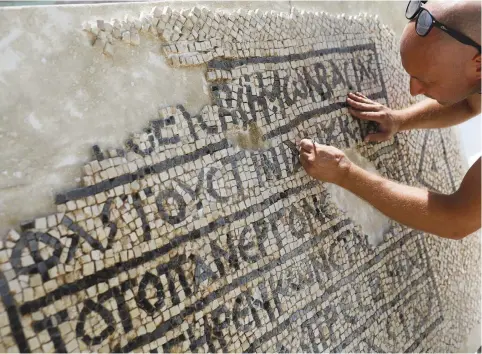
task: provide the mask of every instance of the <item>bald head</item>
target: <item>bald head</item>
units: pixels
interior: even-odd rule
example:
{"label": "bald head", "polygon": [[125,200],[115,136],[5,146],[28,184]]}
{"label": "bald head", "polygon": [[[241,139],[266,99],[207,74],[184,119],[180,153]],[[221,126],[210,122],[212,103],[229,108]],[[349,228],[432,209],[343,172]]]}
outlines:
{"label": "bald head", "polygon": [[[410,86],[412,95],[422,94],[435,99],[443,104],[451,104],[462,100],[468,96],[480,91],[480,56],[475,48],[461,43],[435,26],[426,37],[420,37],[415,30],[415,21],[410,21],[402,34],[400,48],[402,63],[405,69],[411,76]],[[457,1],[429,2],[423,6],[432,14],[434,18],[448,27],[462,33],[480,44],[481,6],[479,1]]]}
{"label": "bald head", "polygon": [[481,3],[478,1],[460,1],[435,2],[430,4],[428,2],[426,8],[429,9],[438,21],[442,22],[447,26],[464,34],[476,42],[480,44],[481,36]]}

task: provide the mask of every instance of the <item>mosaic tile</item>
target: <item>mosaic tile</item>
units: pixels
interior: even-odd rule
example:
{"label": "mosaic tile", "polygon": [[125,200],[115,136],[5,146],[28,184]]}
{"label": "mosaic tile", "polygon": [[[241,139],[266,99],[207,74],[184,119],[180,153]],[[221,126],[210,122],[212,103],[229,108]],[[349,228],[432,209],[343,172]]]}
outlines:
{"label": "mosaic tile", "polygon": [[[306,137],[344,149],[355,148],[387,178],[448,193],[453,192],[463,176],[451,131],[436,130],[398,134],[393,140],[378,144],[363,144],[364,136],[378,127],[350,118],[345,102],[346,94],[354,89],[381,103],[397,108],[410,104],[393,34],[374,17],[363,15],[351,17],[296,11],[285,13],[238,10],[232,13],[196,8],[180,11],[157,7],[149,14],[108,21],[97,19],[82,26],[100,55],[115,56],[116,45],[139,45],[148,36],[161,39],[163,53],[174,68],[204,64],[213,102],[193,116],[182,106],[160,108],[158,119],[127,139],[123,148],[104,148],[101,143],[92,147],[92,161],[84,166],[81,187],[56,195],[57,213],[22,224],[20,234],[12,230],[0,245],[0,313],[1,351],[46,352],[112,351],[117,352],[201,352],[442,351],[451,349],[463,340],[464,331],[456,331],[450,323],[460,321],[447,299],[451,293],[432,269],[456,269],[440,263],[436,253],[446,242],[394,223],[379,247],[368,244],[366,235],[335,205],[324,184],[311,179],[300,166],[294,140]],[[481,313],[476,294],[459,305],[468,329]],[[451,253],[480,244],[473,238],[450,244]]]}

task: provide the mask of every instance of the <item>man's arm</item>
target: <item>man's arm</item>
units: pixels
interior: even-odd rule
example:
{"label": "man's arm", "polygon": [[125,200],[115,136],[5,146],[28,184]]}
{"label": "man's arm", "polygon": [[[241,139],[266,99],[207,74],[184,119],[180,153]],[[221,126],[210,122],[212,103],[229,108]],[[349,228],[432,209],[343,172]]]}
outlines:
{"label": "man's arm", "polygon": [[348,160],[342,151],[330,146],[316,144],[309,140],[305,139],[300,142],[300,158],[302,164],[309,175],[319,180],[337,184],[364,199],[384,214],[402,224],[446,238],[457,239],[463,238],[481,227],[481,158],[472,166],[466,175],[459,189],[454,194],[446,195],[396,183],[364,170]]}
{"label": "man's arm", "polygon": [[427,99],[402,110],[396,111],[396,115],[399,117],[400,123],[399,131],[418,129],[444,128],[459,124],[475,116],[480,113],[480,94],[476,101],[472,95],[472,97],[452,105],[448,106],[444,106],[432,99]]}
{"label": "man's arm", "polygon": [[414,187],[399,184],[366,171],[352,163],[349,171],[341,186],[367,201],[387,216],[407,226],[434,234],[445,238],[460,239],[479,229],[481,225],[480,213],[481,209],[481,200],[480,196],[481,190],[481,163],[479,158],[466,175],[459,189],[454,194],[446,195]]}
{"label": "man's arm", "polygon": [[473,95],[458,103],[448,106],[442,106],[436,101],[431,99],[427,99],[409,107],[401,110],[393,110],[375,101],[369,99],[361,93],[349,93],[347,99],[349,113],[358,119],[374,121],[379,124],[379,132],[371,134],[367,137],[366,141],[384,141],[389,139],[399,131],[414,129],[443,128],[461,123],[473,117],[481,112],[480,98],[479,94]]}

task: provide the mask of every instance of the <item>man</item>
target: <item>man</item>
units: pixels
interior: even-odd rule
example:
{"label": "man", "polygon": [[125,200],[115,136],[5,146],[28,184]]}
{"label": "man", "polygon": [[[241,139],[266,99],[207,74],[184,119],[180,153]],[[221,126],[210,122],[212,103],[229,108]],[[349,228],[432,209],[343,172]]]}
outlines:
{"label": "man", "polygon": [[[350,114],[359,119],[375,121],[379,126],[379,132],[366,136],[366,141],[375,142],[387,140],[400,131],[412,129],[424,129],[448,127],[465,121],[481,112],[480,96],[481,62],[480,43],[481,7],[480,2],[440,2],[424,4],[411,1],[407,8],[406,16],[411,20],[402,34],[400,49],[403,67],[410,76],[410,91],[412,95],[422,94],[430,98],[398,112],[369,99],[360,93],[349,93],[347,100]],[[469,169],[456,193],[446,195],[396,183],[366,171],[352,163],[343,152],[334,147],[317,144],[304,138],[300,143],[300,160],[307,173],[314,178],[339,185],[366,200],[387,216],[407,226],[447,238],[460,239],[481,228],[481,158]]]}

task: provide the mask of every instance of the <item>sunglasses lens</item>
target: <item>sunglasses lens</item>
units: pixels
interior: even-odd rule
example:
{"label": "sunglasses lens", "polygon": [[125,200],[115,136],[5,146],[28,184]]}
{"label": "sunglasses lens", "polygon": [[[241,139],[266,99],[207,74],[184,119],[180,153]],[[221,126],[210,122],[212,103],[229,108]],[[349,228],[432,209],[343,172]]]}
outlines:
{"label": "sunglasses lens", "polygon": [[407,7],[405,16],[406,16],[407,19],[412,19],[416,14],[421,5],[421,1],[416,0],[414,1],[410,1]]}
{"label": "sunglasses lens", "polygon": [[432,17],[428,11],[424,10],[422,10],[419,15],[417,19],[416,28],[416,32],[421,36],[425,36],[430,30],[433,22]]}

